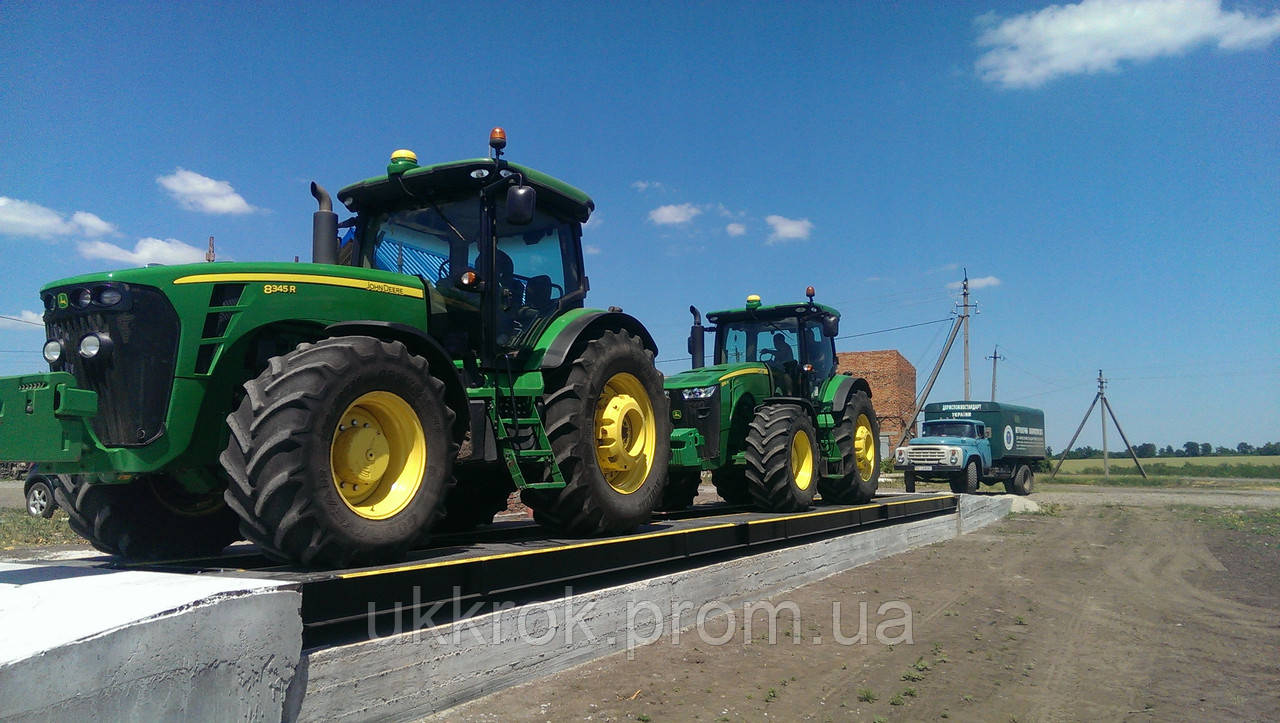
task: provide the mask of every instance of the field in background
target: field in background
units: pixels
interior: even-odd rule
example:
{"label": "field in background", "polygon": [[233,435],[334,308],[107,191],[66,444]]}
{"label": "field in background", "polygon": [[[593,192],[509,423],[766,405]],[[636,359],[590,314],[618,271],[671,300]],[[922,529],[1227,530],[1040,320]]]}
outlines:
{"label": "field in background", "polygon": [[[1228,478],[1242,478],[1266,480],[1280,480],[1280,456],[1247,456],[1171,458],[1167,457],[1141,459],[1142,465],[1148,475],[1165,477]],[[1064,462],[1058,475],[1101,475],[1103,471],[1103,461],[1099,459],[1071,459]],[[1109,459],[1110,471],[1112,475],[1136,474],[1137,470],[1128,455]],[[1056,466],[1055,460],[1050,463]]]}

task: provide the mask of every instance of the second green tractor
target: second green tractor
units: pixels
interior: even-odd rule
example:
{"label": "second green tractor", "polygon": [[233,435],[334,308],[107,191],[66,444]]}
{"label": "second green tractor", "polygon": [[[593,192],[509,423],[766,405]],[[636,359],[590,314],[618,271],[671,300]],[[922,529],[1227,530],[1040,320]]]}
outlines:
{"label": "second green tractor", "polygon": [[[879,478],[878,423],[872,406],[870,385],[865,379],[838,373],[834,343],[841,317],[836,309],[813,301],[813,287],[807,288],[807,302],[764,306],[757,295],[748,296],[745,307],[708,313],[707,318],[714,326],[704,326],[697,308],[689,307],[694,319],[689,341],[693,369],[666,378],[664,385],[671,406],[672,454],[662,507],[668,510],[685,508],[694,500],[703,471],[709,471],[717,492],[726,501],[770,511],[800,511],[810,506],[818,495],[827,504],[862,504],[874,497]],[[705,335],[714,334],[713,364],[705,367]]]}

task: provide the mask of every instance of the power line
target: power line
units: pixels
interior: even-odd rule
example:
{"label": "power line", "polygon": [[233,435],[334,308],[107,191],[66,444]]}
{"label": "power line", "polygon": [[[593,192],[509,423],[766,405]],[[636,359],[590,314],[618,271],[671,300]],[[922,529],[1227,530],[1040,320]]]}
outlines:
{"label": "power line", "polygon": [[2,319],[37,326],[43,328],[45,324],[42,322],[34,322],[29,320],[11,316],[0,314],[0,319]]}

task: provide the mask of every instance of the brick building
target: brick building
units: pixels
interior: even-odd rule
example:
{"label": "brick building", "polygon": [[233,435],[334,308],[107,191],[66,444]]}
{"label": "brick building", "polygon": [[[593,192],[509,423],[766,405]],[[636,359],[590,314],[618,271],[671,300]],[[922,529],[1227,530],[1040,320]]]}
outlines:
{"label": "brick building", "polygon": [[888,446],[896,444],[911,416],[916,390],[916,371],[913,365],[896,350],[876,350],[878,351],[837,352],[837,373],[851,372],[855,376],[866,378],[872,389],[873,405],[880,423],[881,451],[883,457]]}

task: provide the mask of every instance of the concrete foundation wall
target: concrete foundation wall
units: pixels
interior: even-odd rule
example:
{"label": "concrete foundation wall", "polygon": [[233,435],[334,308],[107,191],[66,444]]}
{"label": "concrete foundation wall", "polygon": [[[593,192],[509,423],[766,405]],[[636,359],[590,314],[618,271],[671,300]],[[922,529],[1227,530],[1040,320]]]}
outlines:
{"label": "concrete foundation wall", "polygon": [[1009,513],[1008,498],[962,496],[959,514],[866,531],[680,572],[673,575],[576,595],[569,590],[563,599],[486,613],[434,629],[416,631],[407,617],[403,634],[305,654],[299,684],[306,692],[297,713],[300,720],[410,720],[628,648],[630,643],[649,642],[656,614],[663,615],[663,632],[691,627],[697,609],[712,602],[735,608],[916,547],[947,540],[995,521]]}
{"label": "concrete foundation wall", "polygon": [[0,570],[0,610],[6,629],[0,657],[0,720],[276,720],[282,716],[288,685],[294,678],[301,651],[300,594],[273,584],[209,577],[196,581],[189,575],[35,566],[1,565]]}

